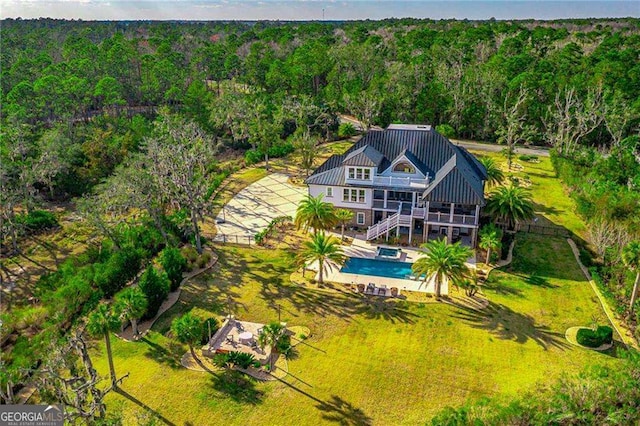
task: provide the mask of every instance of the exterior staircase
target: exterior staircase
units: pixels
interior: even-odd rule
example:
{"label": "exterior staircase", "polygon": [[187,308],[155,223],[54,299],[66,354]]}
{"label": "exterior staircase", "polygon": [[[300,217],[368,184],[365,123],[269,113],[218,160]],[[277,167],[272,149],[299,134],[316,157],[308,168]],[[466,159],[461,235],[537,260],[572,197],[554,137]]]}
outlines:
{"label": "exterior staircase", "polygon": [[399,212],[390,216],[374,225],[370,226],[367,231],[366,240],[370,240],[375,239],[379,237],[400,226],[410,227],[412,222],[412,215],[404,215]]}

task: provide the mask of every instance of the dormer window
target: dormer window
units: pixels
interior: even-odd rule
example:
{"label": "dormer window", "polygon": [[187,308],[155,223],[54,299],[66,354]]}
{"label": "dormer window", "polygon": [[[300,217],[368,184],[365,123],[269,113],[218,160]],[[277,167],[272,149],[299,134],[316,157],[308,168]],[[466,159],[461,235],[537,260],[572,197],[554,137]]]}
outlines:
{"label": "dormer window", "polygon": [[348,169],[348,177],[349,179],[358,180],[370,180],[371,178],[371,169],[367,168],[363,168],[357,167],[358,168],[351,167],[349,168]]}
{"label": "dormer window", "polygon": [[393,171],[402,173],[413,174],[416,172],[415,167],[409,163],[405,162],[399,162],[399,163],[395,165]]}

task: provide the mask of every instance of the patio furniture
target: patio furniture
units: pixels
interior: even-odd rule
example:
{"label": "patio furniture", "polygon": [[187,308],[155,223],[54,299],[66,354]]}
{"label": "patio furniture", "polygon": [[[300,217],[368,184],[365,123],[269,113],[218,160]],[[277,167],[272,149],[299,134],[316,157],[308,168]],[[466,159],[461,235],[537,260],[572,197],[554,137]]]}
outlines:
{"label": "patio furniture", "polygon": [[373,283],[369,283],[366,290],[367,293],[374,293],[375,291],[375,284]]}
{"label": "patio furniture", "polygon": [[250,332],[247,331],[240,333],[238,337],[240,343],[250,345],[253,338],[253,334]]}
{"label": "patio furniture", "polygon": [[357,289],[358,293],[364,293],[365,291],[365,285],[363,284],[357,284]]}
{"label": "patio furniture", "polygon": [[398,293],[398,288],[396,287],[392,287],[391,290],[391,296],[393,297],[397,297]]}
{"label": "patio furniture", "polygon": [[232,334],[231,336],[227,336],[225,340],[228,343],[234,343],[234,338]]}
{"label": "patio furniture", "polygon": [[378,289],[378,295],[382,295],[385,296],[387,290],[386,285],[381,285]]}

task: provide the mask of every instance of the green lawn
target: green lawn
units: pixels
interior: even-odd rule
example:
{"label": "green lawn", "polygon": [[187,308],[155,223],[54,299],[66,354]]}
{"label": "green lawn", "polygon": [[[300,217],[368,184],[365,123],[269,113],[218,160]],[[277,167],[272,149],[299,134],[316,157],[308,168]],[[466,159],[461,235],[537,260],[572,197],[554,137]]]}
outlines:
{"label": "green lawn", "polygon": [[[119,373],[131,372],[122,385],[127,395],[111,394],[107,399],[109,410],[123,410],[129,422],[134,422],[137,414],[152,410],[174,424],[385,424],[421,424],[446,405],[459,405],[471,398],[514,395],[539,383],[548,383],[564,373],[578,373],[586,364],[616,362],[615,357],[570,346],[563,339],[565,329],[574,325],[590,325],[593,320],[605,317],[574,260],[568,245],[563,239],[528,235],[518,235],[514,263],[505,270],[493,272],[486,293],[492,303],[485,311],[479,312],[441,303],[420,304],[364,299],[354,295],[297,287],[290,283],[289,276],[293,269],[293,252],[218,245],[219,262],[212,272],[184,288],[180,302],[163,316],[146,340],[138,343],[114,342],[115,364]],[[172,317],[194,306],[222,316],[230,307],[241,319],[264,322],[277,319],[277,305],[281,305],[282,319],[292,325],[307,325],[312,331],[312,336],[289,363],[290,376],[283,382],[259,383],[247,380],[243,387],[231,386],[219,375],[187,371],[178,366],[179,358],[186,349],[164,337]],[[98,344],[95,363],[102,375],[107,373],[103,345]]]}
{"label": "green lawn", "polygon": [[[513,172],[513,176],[529,178],[531,182],[530,188],[535,204],[535,212],[541,219],[537,224],[551,226],[560,226],[564,227],[579,237],[584,238],[586,229],[584,222],[575,212],[575,202],[569,195],[568,191],[556,177],[549,157],[539,157],[539,163],[524,162],[517,159],[514,161],[525,167],[523,171]],[[476,157],[492,157],[499,164],[506,163],[505,157],[498,153],[470,150]]]}

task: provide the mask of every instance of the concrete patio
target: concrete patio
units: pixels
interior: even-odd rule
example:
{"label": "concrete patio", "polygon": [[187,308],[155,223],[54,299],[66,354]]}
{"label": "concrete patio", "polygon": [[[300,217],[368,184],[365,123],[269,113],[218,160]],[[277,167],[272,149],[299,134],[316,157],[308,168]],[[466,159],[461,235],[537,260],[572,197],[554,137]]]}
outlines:
{"label": "concrete patio", "polygon": [[297,206],[307,193],[306,188],[298,187],[288,183],[288,176],[280,173],[275,173],[265,177],[243,189],[226,204],[216,218],[217,233],[214,239],[216,241],[227,241],[236,242],[236,236],[239,243],[248,243],[259,232],[266,228],[273,219],[280,216],[295,216]]}
{"label": "concrete patio", "polygon": [[[257,344],[257,338],[265,324],[242,321],[239,321],[232,317],[226,319],[218,331],[212,337],[208,344],[202,347],[202,354],[207,357],[212,358],[216,353],[241,352],[248,353],[254,356],[256,360],[263,364],[267,363],[271,352],[270,348],[261,349]],[[252,337],[244,340],[240,336],[244,333],[249,333]]]}

